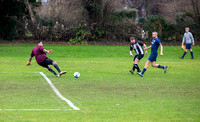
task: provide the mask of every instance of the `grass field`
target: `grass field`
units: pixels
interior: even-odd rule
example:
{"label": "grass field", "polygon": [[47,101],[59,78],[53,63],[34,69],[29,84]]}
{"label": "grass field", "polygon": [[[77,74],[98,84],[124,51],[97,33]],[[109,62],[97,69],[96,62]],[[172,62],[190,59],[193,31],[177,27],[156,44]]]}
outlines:
{"label": "grass field", "polygon": [[[164,74],[162,69],[154,68],[150,67],[146,72],[142,78],[135,74],[131,75],[129,71],[132,67],[132,62],[133,58],[129,56],[129,46],[87,46],[89,45],[79,46],[51,45],[43,45],[47,49],[53,49],[52,53],[48,54],[48,57],[56,61],[62,70],[68,71],[68,73],[58,78],[37,64],[34,58],[31,66],[25,66],[29,58],[31,50],[36,45],[0,45],[0,110],[0,121],[75,121],[200,121],[200,47],[193,47],[195,59],[191,60],[189,51],[184,60],[177,58],[182,55],[183,51],[180,47],[172,47],[164,46],[164,56],[159,56],[156,63],[169,66],[167,74]],[[51,81],[63,96],[71,101],[76,106],[81,110],[67,110],[72,108],[64,101],[59,98],[44,78],[38,72],[43,72]],[[142,70],[149,55],[148,53],[138,64]],[[73,73],[77,71],[82,75],[77,79],[73,78]],[[4,109],[19,109],[14,111],[7,111]],[[42,111],[30,110],[32,109],[39,109]],[[20,110],[26,109],[31,111]],[[46,109],[54,109],[52,110],[44,110]]]}

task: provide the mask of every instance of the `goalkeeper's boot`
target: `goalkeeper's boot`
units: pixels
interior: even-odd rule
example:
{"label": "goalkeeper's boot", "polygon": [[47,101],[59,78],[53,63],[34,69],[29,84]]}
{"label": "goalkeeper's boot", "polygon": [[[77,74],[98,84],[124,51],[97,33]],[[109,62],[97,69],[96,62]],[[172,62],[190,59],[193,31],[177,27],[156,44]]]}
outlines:
{"label": "goalkeeper's boot", "polygon": [[168,66],[164,66],[164,73],[166,73],[167,67]]}
{"label": "goalkeeper's boot", "polygon": [[62,75],[57,74],[56,77],[60,77]]}
{"label": "goalkeeper's boot", "polygon": [[185,58],[181,56],[181,57],[178,58],[183,59]]}
{"label": "goalkeeper's boot", "polygon": [[61,76],[62,74],[66,74],[68,72],[64,71],[62,71],[58,74]]}
{"label": "goalkeeper's boot", "polygon": [[143,77],[143,74],[141,72],[137,72],[137,74],[142,77]]}

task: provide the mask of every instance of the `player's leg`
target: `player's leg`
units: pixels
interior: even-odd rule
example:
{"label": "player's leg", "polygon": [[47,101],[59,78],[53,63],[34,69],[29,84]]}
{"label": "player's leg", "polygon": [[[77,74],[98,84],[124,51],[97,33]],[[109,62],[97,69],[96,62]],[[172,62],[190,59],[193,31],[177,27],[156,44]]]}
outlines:
{"label": "player's leg", "polygon": [[59,75],[65,74],[67,72],[65,71],[61,71],[59,67],[56,62],[57,61],[53,61],[52,64],[57,70],[59,73]]}
{"label": "player's leg", "polygon": [[[179,58],[184,59],[184,57],[186,54],[187,53],[187,47],[186,48],[184,51],[183,55]],[[187,46],[187,45],[186,45]]]}
{"label": "player's leg", "polygon": [[52,64],[60,74],[61,70],[60,69],[59,67],[60,66],[58,66],[56,61],[53,61]]}
{"label": "player's leg", "polygon": [[191,59],[194,59],[193,53],[192,49],[190,49],[191,57]]}
{"label": "player's leg", "polygon": [[59,73],[58,75],[56,74],[57,77],[62,76],[60,75],[67,73],[64,71],[62,72],[58,66],[56,62],[48,58],[46,58],[45,61],[45,65],[47,65],[48,66],[48,70],[53,73],[54,73],[55,75],[54,70],[51,69],[48,65],[52,65],[56,68]]}
{"label": "player's leg", "polygon": [[149,65],[151,62],[152,61],[148,60],[147,61],[144,68],[143,67],[143,71],[139,73],[136,74],[141,75],[139,76],[143,77],[143,75],[146,71],[147,70]]}
{"label": "player's leg", "polygon": [[141,72],[141,71],[137,63],[145,56],[141,54],[140,55],[139,54],[135,60],[135,64],[134,64],[137,70],[137,72]]}
{"label": "player's leg", "polygon": [[58,76],[55,71],[50,68],[50,66],[48,66],[48,64],[46,60],[46,58],[43,62],[39,63],[39,65],[46,68],[52,73],[56,76],[58,77]]}
{"label": "player's leg", "polygon": [[47,58],[46,59],[46,63],[49,65],[53,65],[55,68],[59,73],[59,75],[65,74],[67,72],[65,71],[61,71],[59,67],[56,62],[56,61],[51,60],[53,59]]}
{"label": "player's leg", "polygon": [[133,60],[133,67],[132,70],[128,71],[132,74],[134,74],[135,69],[135,65],[134,64],[135,64],[135,60],[137,56],[136,54]]}
{"label": "player's leg", "polygon": [[57,77],[61,77],[59,76],[61,75],[57,74],[56,73],[52,68],[51,70],[50,66],[47,66],[47,69],[51,72]]}
{"label": "player's leg", "polygon": [[137,63],[140,61],[137,57],[135,60],[134,66],[137,70],[137,72],[141,72],[141,71]]}
{"label": "player's leg", "polygon": [[164,67],[158,64],[155,64],[155,62],[154,60],[151,64],[152,68],[153,67],[163,68]]}
{"label": "player's leg", "polygon": [[160,68],[164,70],[164,74],[165,72],[166,74],[167,66],[163,66],[159,64],[156,64],[156,61],[153,61],[151,64],[152,67],[156,67]]}

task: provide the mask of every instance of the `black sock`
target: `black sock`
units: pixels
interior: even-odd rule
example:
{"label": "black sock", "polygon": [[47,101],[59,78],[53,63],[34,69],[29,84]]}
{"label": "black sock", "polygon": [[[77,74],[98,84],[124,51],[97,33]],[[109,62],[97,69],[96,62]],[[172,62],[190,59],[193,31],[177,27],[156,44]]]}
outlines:
{"label": "black sock", "polygon": [[54,66],[60,74],[61,71],[57,64],[54,64]]}
{"label": "black sock", "polygon": [[135,70],[135,66],[134,64],[132,70],[134,71]]}
{"label": "black sock", "polygon": [[53,70],[50,68],[47,69],[55,75],[57,75],[54,70]]}
{"label": "black sock", "polygon": [[140,71],[140,69],[138,65],[136,64],[134,64],[134,65],[138,72]]}

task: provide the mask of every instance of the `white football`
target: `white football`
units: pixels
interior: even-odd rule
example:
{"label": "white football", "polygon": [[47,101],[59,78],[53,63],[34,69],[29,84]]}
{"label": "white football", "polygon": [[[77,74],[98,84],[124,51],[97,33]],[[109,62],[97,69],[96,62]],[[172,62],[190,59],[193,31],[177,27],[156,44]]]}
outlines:
{"label": "white football", "polygon": [[75,78],[79,78],[80,77],[80,73],[79,72],[75,72],[74,75]]}

